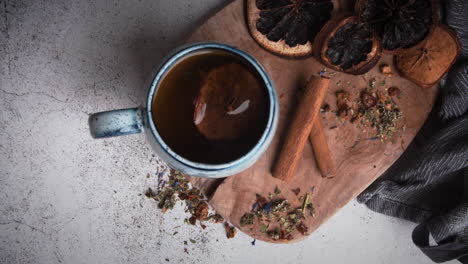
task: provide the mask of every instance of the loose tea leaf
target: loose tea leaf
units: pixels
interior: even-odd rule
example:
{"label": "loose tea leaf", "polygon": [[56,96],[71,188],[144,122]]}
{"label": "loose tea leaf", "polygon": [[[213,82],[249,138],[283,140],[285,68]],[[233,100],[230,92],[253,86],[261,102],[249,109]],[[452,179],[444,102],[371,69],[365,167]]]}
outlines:
{"label": "loose tea leaf", "polygon": [[276,186],[274,192],[275,195],[277,195],[281,194],[281,190]]}
{"label": "loose tea leaf", "polygon": [[240,224],[241,226],[252,225],[254,224],[254,214],[250,213],[246,213],[241,217]]}

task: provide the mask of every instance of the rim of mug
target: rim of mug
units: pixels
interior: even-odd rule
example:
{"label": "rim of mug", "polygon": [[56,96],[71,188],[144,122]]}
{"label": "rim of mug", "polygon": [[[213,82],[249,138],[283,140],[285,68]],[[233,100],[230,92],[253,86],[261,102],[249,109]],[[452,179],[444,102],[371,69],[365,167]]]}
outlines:
{"label": "rim of mug", "polygon": [[[152,80],[147,99],[147,103],[146,112],[150,130],[157,142],[167,154],[176,160],[193,169],[207,171],[215,171],[227,169],[235,167],[253,158],[258,158],[256,156],[258,152],[265,151],[264,145],[269,144],[272,131],[276,128],[276,124],[278,120],[279,106],[275,87],[271,78],[261,64],[257,60],[247,53],[232,46],[213,42],[198,42],[181,46],[164,59],[156,74]],[[158,89],[159,84],[171,67],[182,58],[196,51],[209,50],[223,50],[239,56],[246,61],[254,68],[261,78],[268,92],[269,110],[268,120],[262,135],[254,146],[250,150],[240,157],[234,160],[225,163],[215,164],[202,163],[192,161],[178,154],[167,145],[159,133],[152,117],[152,103]]]}

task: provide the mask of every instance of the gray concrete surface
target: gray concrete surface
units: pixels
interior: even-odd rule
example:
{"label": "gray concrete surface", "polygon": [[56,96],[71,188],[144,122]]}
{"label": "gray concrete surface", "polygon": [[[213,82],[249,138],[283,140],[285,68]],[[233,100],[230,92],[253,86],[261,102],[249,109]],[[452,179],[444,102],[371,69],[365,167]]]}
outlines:
{"label": "gray concrete surface", "polygon": [[[106,110],[137,106],[143,99],[147,89],[143,84],[162,56],[206,16],[227,2],[220,0],[142,0],[136,1],[0,0],[0,263],[166,263],[166,258],[173,263],[431,263],[412,243],[410,236],[414,224],[374,213],[353,201],[306,240],[293,245],[273,245],[260,242],[253,246],[249,237],[240,233],[235,239],[227,240],[222,225],[211,225],[205,230],[183,224],[184,213],[181,207],[162,216],[154,202],[139,195],[149,186],[155,186],[155,177],[147,179],[146,174],[164,170],[164,164],[152,154],[142,135],[103,140],[92,140],[88,133],[87,120],[89,113]],[[184,245],[191,238],[198,242]]]}

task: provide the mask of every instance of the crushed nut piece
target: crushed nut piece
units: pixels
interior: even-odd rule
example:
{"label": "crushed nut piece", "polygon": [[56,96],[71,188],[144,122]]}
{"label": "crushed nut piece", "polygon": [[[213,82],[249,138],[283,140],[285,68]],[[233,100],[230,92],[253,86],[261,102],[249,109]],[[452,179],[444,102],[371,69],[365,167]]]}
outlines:
{"label": "crushed nut piece", "polygon": [[393,76],[393,72],[391,66],[387,64],[382,64],[378,67],[380,68],[380,72],[384,75],[388,77],[392,77]]}

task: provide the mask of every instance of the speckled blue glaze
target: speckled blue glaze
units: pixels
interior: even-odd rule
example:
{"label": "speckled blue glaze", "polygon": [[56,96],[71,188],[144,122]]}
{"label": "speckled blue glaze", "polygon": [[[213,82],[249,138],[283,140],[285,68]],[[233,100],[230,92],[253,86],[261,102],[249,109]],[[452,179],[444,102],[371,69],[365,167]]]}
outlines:
{"label": "speckled blue glaze", "polygon": [[[193,176],[208,178],[219,178],[229,176],[240,172],[246,169],[255,163],[263,154],[270,144],[276,131],[279,114],[279,105],[277,95],[272,80],[259,62],[247,53],[227,45],[215,43],[197,43],[189,45],[183,46],[168,56],[161,65],[151,83],[146,103],[147,107],[143,109],[136,108],[110,111],[91,115],[89,121],[92,136],[96,138],[108,137],[132,134],[143,132],[144,127],[148,140],[160,158],[161,158],[172,168]],[[255,146],[247,153],[243,156],[230,162],[221,164],[208,164],[195,162],[188,160],[174,152],[164,141],[161,137],[152,118],[152,102],[158,88],[160,82],[163,78],[168,70],[178,61],[191,53],[207,49],[211,50],[215,49],[227,51],[239,56],[252,65],[264,82],[268,92],[269,110],[267,125],[261,137]]]}
{"label": "speckled blue glaze", "polygon": [[128,109],[116,110],[98,113],[91,115],[89,119],[89,124],[91,133],[94,138],[102,138],[120,136],[124,135],[135,134],[143,132],[144,127],[143,122],[143,113],[142,109],[137,108]]}

